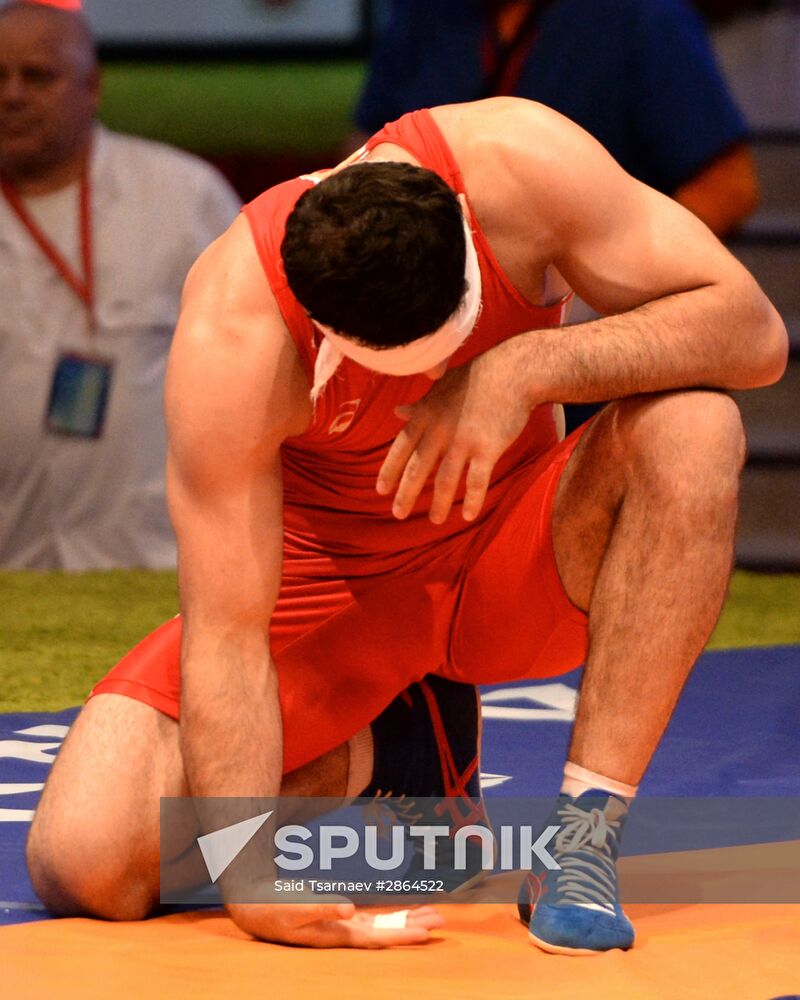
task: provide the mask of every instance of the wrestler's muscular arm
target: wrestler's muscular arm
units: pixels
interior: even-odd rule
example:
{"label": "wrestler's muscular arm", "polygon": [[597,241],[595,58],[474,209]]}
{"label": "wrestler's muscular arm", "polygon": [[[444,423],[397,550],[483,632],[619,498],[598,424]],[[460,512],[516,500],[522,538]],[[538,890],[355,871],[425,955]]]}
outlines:
{"label": "wrestler's muscular arm", "polygon": [[[309,384],[268,286],[245,219],[241,217],[199,260],[187,280],[182,310],[171,353],[166,386],[166,407],[169,437],[168,485],[170,509],[178,540],[180,594],[184,625],[182,646],[180,744],[190,790],[194,796],[277,796],[282,775],[282,727],[275,670],[268,644],[269,623],[280,588],[282,565],[282,498],[279,447],[284,439],[305,429],[310,416]],[[422,920],[400,929],[375,928],[350,905],[228,905],[229,912],[240,927],[262,939],[314,946],[378,947],[424,941],[435,922]]]}
{"label": "wrestler's muscular arm", "polygon": [[[474,518],[481,507],[494,463],[524,427],[531,408],[542,402],[603,401],[643,393],[700,386],[737,390],[767,384],[780,377],[786,362],[787,340],[783,323],[752,277],[690,212],[627,175],[594,139],[566,119],[539,105],[513,99],[499,99],[458,110],[444,109],[446,115],[464,114],[462,123],[449,118],[453,133],[479,135],[466,154],[479,183],[471,185],[469,164],[464,176],[491,243],[495,235],[507,260],[541,271],[551,264],[604,319],[574,327],[534,331],[514,337],[444,377],[420,403],[401,412],[409,421],[391,449],[379,481],[379,492],[390,492],[399,482],[393,510],[400,518],[409,513],[425,479],[436,469],[436,489],[430,517],[437,522],[447,517],[458,482],[466,469],[465,518]],[[493,185],[480,184],[481,162],[491,165]]]}
{"label": "wrestler's muscular arm", "polygon": [[282,769],[282,730],[275,673],[268,646],[268,626],[280,586],[282,557],[282,503],[279,446],[297,421],[301,392],[292,367],[291,343],[279,319],[242,218],[197,261],[187,280],[180,317],[171,352],[165,390],[169,441],[168,490],[170,510],[178,541],[180,598],[184,622],[182,647],[180,743],[189,786],[194,796],[270,796],[278,794]]}

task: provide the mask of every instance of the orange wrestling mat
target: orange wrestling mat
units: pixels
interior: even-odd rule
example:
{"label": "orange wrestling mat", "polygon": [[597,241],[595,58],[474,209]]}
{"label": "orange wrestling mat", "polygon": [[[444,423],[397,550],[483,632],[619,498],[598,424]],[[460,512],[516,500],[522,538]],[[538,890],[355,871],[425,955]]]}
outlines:
{"label": "orange wrestling mat", "polygon": [[312,951],[253,942],[238,931],[230,920],[218,913],[190,913],[125,924],[73,919],[16,925],[0,930],[0,979],[4,998],[80,998],[84,1000],[174,1000],[242,1000],[253,996],[267,1000],[374,1000],[378,998],[502,1000],[590,997],[600,1000],[766,1000],[800,993],[800,905],[643,905],[626,907],[637,928],[636,949],[580,959],[547,955],[530,945],[512,904],[497,905],[451,905],[440,908],[448,922],[430,945],[387,951]]}

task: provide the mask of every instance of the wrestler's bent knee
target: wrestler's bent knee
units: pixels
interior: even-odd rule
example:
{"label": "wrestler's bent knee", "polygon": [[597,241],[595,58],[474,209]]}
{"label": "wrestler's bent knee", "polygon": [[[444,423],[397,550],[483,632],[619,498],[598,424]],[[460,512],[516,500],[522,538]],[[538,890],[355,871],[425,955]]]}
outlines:
{"label": "wrestler's bent knee", "polygon": [[[682,487],[693,491],[707,486],[719,489],[737,481],[745,457],[746,439],[738,406],[727,393],[713,390],[688,390],[633,397],[612,404],[615,435],[629,469],[636,477],[646,475],[655,480],[661,479],[673,489]],[[697,477],[696,470],[702,470],[705,474]]]}
{"label": "wrestler's bent knee", "polygon": [[62,916],[92,916],[112,920],[136,920],[145,918],[156,904],[158,898],[151,881],[136,865],[132,858],[115,857],[114,852],[104,848],[100,838],[92,836],[86,824],[77,829],[68,824],[61,830],[37,821],[35,816],[26,846],[28,870],[33,887],[39,899],[52,913]]}

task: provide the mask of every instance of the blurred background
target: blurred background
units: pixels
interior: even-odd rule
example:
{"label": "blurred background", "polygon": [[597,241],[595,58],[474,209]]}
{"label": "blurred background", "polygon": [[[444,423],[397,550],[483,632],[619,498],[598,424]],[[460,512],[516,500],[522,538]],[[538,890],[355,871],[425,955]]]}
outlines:
{"label": "blurred background", "polygon": [[[369,51],[391,14],[389,0],[206,0],[201,5],[191,0],[85,0],[84,9],[97,40],[104,73],[99,118],[112,129],[156,139],[199,153],[221,169],[245,201],[282,179],[334,162],[355,126],[355,108],[366,79]],[[706,21],[713,49],[732,94],[749,127],[760,192],[759,205],[727,239],[729,247],[756,275],[788,323],[795,354],[785,379],[774,388],[742,396],[752,450],[745,479],[738,562],[747,567],[800,569],[800,170],[800,4],[795,0],[702,0],[694,5]]]}
{"label": "blurred background", "polygon": [[[642,176],[698,213],[755,275],[786,320],[793,344],[789,371],[777,386],[740,395],[751,447],[743,487],[736,564],[747,571],[793,574],[800,568],[800,0],[541,0],[531,3],[503,0],[204,0],[84,0],[83,10],[97,45],[101,72],[97,117],[107,131],[156,141],[192,153],[218,172],[181,159],[191,189],[207,184],[217,205],[192,247],[193,256],[225,226],[238,205],[275,183],[334,163],[379,123],[414,107],[506,92],[548,101],[597,134],[628,169]],[[0,393],[0,570],[62,570],[170,569],[175,550],[164,536],[141,548],[70,542],[68,535],[80,518],[92,522],[108,512],[110,491],[87,492],[80,517],[52,528],[57,500],[41,505],[24,549],[1,539],[20,535],[8,510],[32,504],[19,493],[40,448],[10,429],[23,410],[45,405],[23,381],[10,381]],[[90,575],[82,593],[109,616],[88,629],[100,645],[87,661],[109,663],[110,656],[174,611],[174,577],[161,575],[154,585],[135,572],[116,584]],[[138,368],[122,355],[117,358],[106,430],[111,435],[126,377],[132,396],[147,381],[156,407],[179,289],[190,259],[184,246],[171,263],[172,286],[154,290],[159,322],[132,320],[130,354],[136,351],[135,329],[159,327],[158,342]],[[31,639],[21,622],[27,613],[46,621],[45,578],[2,572],[0,583],[10,596],[5,623],[21,656]],[[121,450],[111,464],[119,475],[147,453],[151,470],[163,462],[163,435],[158,428],[143,429],[133,410],[118,428]],[[776,608],[787,625],[772,641],[800,640],[798,576],[764,590],[763,607]],[[8,60],[19,59],[0,18],[0,133],[23,99],[12,87]],[[90,434],[60,442],[69,451],[70,473],[87,491],[100,461]],[[152,602],[108,649],[101,634],[114,629],[121,590],[130,604]],[[14,363],[14,331],[0,304],[0,368]],[[103,304],[104,287],[119,287],[118,279],[99,274],[99,338],[115,303]],[[151,524],[163,517],[163,482],[153,482],[147,500]],[[148,245],[159,245],[169,219],[169,205],[162,204]],[[119,504],[109,533],[130,531],[135,518]],[[25,202],[45,229],[52,223],[33,190]],[[42,363],[41,392],[49,391],[55,346]],[[8,230],[18,225],[9,210],[0,215],[0,256]],[[55,582],[55,601],[79,595],[75,583],[64,586]],[[608,76],[595,84],[585,68],[596,62]],[[17,273],[3,293],[10,301],[26,274]],[[741,574],[736,592],[740,611],[748,604]],[[54,542],[40,546],[34,536],[52,529]],[[653,147],[625,162],[635,142]],[[146,234],[139,236],[138,260],[148,255]],[[25,331],[38,323],[33,305],[24,322]],[[105,350],[113,355],[122,341],[119,335]],[[57,7],[75,7],[73,0],[55,0]],[[77,243],[64,252],[78,261]]]}
{"label": "blurred background", "polygon": [[[127,3],[86,0],[85,9],[97,32],[105,58],[106,84],[101,116],[113,127],[173,142],[204,154],[221,167],[246,200],[273,183],[335,161],[354,124],[354,110],[365,81],[370,43],[385,25],[390,4],[355,0],[288,0],[282,4],[245,0],[198,4],[191,0]],[[759,206],[725,242],[760,281],[789,326],[794,354],[788,373],[777,387],[740,395],[750,440],[750,458],[744,482],[737,560],[741,566],[800,570],[800,4],[794,0],[704,0],[694,5],[706,20],[713,49],[729,87],[749,126],[760,191]]]}

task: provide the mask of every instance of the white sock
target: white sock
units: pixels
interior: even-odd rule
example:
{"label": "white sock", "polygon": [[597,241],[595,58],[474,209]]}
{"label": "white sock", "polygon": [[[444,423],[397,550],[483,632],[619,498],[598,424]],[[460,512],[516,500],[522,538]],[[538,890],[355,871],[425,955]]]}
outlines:
{"label": "white sock", "polygon": [[575,798],[585,792],[595,789],[605,791],[622,799],[633,799],[638,791],[638,785],[629,785],[589,770],[568,760],[564,768],[564,775],[561,787],[561,792]]}

